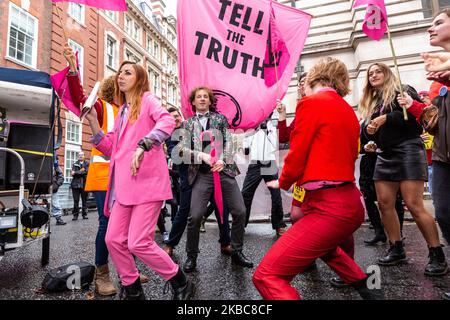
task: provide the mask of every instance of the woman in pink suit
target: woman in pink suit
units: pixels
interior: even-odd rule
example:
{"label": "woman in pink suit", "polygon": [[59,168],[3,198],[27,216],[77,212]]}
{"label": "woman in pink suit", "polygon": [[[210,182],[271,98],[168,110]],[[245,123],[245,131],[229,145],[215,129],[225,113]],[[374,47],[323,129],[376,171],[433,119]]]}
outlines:
{"label": "woman in pink suit", "polygon": [[113,131],[104,135],[99,126],[95,109],[93,107],[87,117],[93,133],[92,141],[98,150],[110,158],[110,174],[104,212],[110,218],[106,236],[106,243],[112,259],[121,280],[126,300],[141,300],[145,298],[133,256],[137,257],[165,279],[169,281],[172,287],[174,300],[187,300],[193,295],[194,289],[192,282],[188,281],[183,272],[154,241],[154,233],[162,202],[172,196],[166,159],[161,143],[170,136],[175,126],[173,118],[161,105],[158,99],[148,91],[149,85],[147,73],[143,67],[132,62],[126,61],[121,64],[115,80],[115,92],[117,100],[121,106]]}

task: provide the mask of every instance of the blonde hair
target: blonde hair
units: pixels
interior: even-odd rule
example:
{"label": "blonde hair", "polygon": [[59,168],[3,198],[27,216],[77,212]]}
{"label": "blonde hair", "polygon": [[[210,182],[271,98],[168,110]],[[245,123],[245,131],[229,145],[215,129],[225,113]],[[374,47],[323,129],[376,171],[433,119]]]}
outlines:
{"label": "blonde hair", "polygon": [[307,85],[312,88],[318,84],[329,87],[334,88],[341,97],[345,96],[350,92],[349,83],[350,83],[349,76],[347,68],[343,62],[335,58],[328,57],[322,59],[312,67],[309,71],[307,75],[306,82]]}
{"label": "blonde hair", "polygon": [[[386,107],[391,108],[391,104],[395,101],[397,94],[400,90],[400,88],[396,77],[389,67],[383,63],[373,63],[368,67],[366,74],[365,85],[363,90],[363,94],[359,104],[358,109],[364,121],[368,121],[371,117],[375,111],[376,105],[382,104]],[[369,75],[370,69],[374,66],[378,66],[381,70],[384,75],[384,80],[383,84],[381,88],[376,88],[371,85],[369,79]]]}
{"label": "blonde hair", "polygon": [[120,91],[118,86],[118,82],[119,74],[123,66],[127,64],[131,64],[136,74],[136,82],[134,86],[131,90],[131,102],[129,114],[129,122],[133,123],[136,121],[140,114],[142,97],[145,92],[149,90],[149,82],[147,73],[143,66],[139,65],[134,62],[130,61],[123,61],[119,68],[119,71],[115,77],[115,93],[117,101],[119,105],[123,105],[126,101],[125,97],[125,93]]}

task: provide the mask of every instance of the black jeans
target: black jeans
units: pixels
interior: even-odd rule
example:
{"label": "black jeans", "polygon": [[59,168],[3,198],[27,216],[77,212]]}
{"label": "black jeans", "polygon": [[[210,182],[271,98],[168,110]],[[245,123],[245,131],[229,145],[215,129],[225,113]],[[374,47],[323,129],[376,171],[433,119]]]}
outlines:
{"label": "black jeans", "polygon": [[433,178],[432,183],[433,197],[433,201],[435,209],[435,215],[443,235],[444,239],[450,244],[450,164],[442,162],[437,161],[433,161]]}
{"label": "black jeans", "polygon": [[[251,211],[251,207],[255,192],[260,183],[263,179],[266,182],[278,179],[278,173],[263,175],[260,169],[267,170],[276,163],[272,162],[265,164],[258,161],[257,163],[250,164],[247,171],[241,192],[243,197],[246,210],[246,218],[245,227],[248,224]],[[271,209],[271,216],[272,228],[274,229],[287,227],[283,220],[283,211],[281,194],[280,189],[276,189],[268,188],[270,192],[272,204]]]}
{"label": "black jeans", "polygon": [[[196,258],[199,252],[199,231],[201,222],[207,211],[207,206],[214,194],[214,187],[213,174],[198,172],[196,179],[192,187],[192,198],[196,200],[191,202],[190,213],[188,221],[186,247],[187,257]],[[231,244],[234,251],[241,251],[243,247],[243,243],[245,224],[245,206],[237,183],[235,179],[230,177],[223,173],[220,173],[220,177],[223,197],[232,217]]]}
{"label": "black jeans", "polygon": [[[169,236],[169,240],[165,243],[173,247],[178,245],[187,226],[191,204],[192,188],[188,183],[188,174],[187,170],[180,170],[180,195],[179,208],[172,222],[171,230]],[[223,215],[224,219],[224,224],[221,224],[218,215],[218,210],[215,210],[218,223],[220,235],[219,241],[223,247],[231,244],[230,231],[229,226],[227,222],[229,218],[229,211],[225,202],[224,204],[224,211]],[[214,198],[212,194],[210,201],[214,209],[215,209]]]}
{"label": "black jeans", "polygon": [[87,215],[87,192],[80,188],[72,188],[73,200],[74,200],[73,213],[74,216],[78,216],[79,212],[79,203],[80,197],[81,195],[82,203],[82,215],[85,216]]}

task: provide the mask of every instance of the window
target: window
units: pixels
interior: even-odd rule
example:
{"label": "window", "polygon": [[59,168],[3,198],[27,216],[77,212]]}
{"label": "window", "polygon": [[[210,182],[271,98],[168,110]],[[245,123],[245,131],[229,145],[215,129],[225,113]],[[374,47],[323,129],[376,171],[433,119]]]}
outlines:
{"label": "window", "polygon": [[118,13],[117,11],[105,10],[104,11],[105,15],[111,19],[112,21],[117,22],[118,20]]}
{"label": "window", "polygon": [[34,17],[22,9],[11,3],[10,2],[9,19],[9,29],[8,54],[9,57],[24,63],[29,66],[36,67],[37,53],[37,40],[38,20]]}
{"label": "window", "polygon": [[69,2],[69,15],[75,20],[81,24],[84,24],[84,17],[85,15],[84,6],[80,4],[71,2],[70,4]]}
{"label": "window", "polygon": [[139,44],[141,41],[141,29],[139,25],[135,22],[134,21],[133,37]]}
{"label": "window", "polygon": [[116,58],[117,42],[115,39],[108,35],[106,41],[106,65],[112,69],[116,69]]}
{"label": "window", "polygon": [[68,41],[69,45],[73,50],[74,52],[78,52],[78,61],[79,65],[80,79],[83,84],[83,77],[84,71],[83,73],[84,59],[84,52],[83,47],[74,41],[70,39]]}
{"label": "window", "polygon": [[65,155],[65,167],[64,171],[65,177],[65,182],[70,182],[71,178],[71,174],[70,174],[73,163],[77,160],[78,152],[81,151],[82,139],[82,122],[77,122],[70,120],[66,120]]}
{"label": "window", "polygon": [[159,59],[160,55],[159,50],[159,44],[156,42],[154,42],[153,49],[153,56],[157,59]]}
{"label": "window", "polygon": [[78,157],[78,154],[81,149],[76,150],[70,149],[70,145],[66,145],[65,149],[65,153],[64,182],[69,183],[72,179],[71,175],[71,171],[73,164],[77,161]]}
{"label": "window", "polygon": [[140,58],[130,50],[127,47],[125,50],[125,60],[132,61],[138,63],[141,61],[141,58]]}
{"label": "window", "polygon": [[168,102],[173,105],[176,106],[177,104],[177,90],[175,86],[171,84],[168,87]]}
{"label": "window", "polygon": [[153,42],[150,36],[147,36],[147,42],[146,49],[149,54],[153,55],[152,50],[153,46]]}
{"label": "window", "polygon": [[83,124],[68,120],[66,122],[66,142],[81,145],[82,143],[82,125]]}
{"label": "window", "polygon": [[422,0],[422,4],[424,12],[424,17],[426,18],[430,18],[434,16],[434,14],[435,14],[441,10],[446,8],[450,8],[450,0]]}
{"label": "window", "polygon": [[131,35],[132,31],[132,19],[127,15],[125,15],[125,24],[124,28],[126,33],[130,35]]}
{"label": "window", "polygon": [[160,90],[161,86],[160,81],[160,75],[156,72],[151,69],[148,70],[151,88],[151,92],[156,95],[156,96],[161,97],[161,93]]}

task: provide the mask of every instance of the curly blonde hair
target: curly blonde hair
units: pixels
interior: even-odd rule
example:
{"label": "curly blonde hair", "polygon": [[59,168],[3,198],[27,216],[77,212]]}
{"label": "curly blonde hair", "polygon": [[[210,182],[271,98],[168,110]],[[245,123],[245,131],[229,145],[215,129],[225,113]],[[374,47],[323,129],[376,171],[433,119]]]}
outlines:
{"label": "curly blonde hair", "polygon": [[99,92],[99,98],[109,103],[114,103],[115,93],[115,75],[114,75],[103,79],[101,83],[100,89]]}

